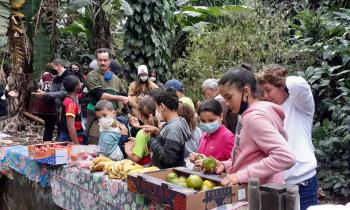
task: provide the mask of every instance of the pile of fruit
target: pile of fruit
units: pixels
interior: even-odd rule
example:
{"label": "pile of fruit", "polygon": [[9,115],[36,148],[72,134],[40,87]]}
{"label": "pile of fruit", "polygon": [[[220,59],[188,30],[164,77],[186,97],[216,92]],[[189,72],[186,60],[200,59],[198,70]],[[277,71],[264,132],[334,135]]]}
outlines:
{"label": "pile of fruit", "polygon": [[167,175],[166,180],[168,182],[179,185],[185,188],[191,188],[195,190],[204,191],[221,188],[220,186],[216,186],[218,185],[214,182],[210,180],[203,180],[200,176],[196,175],[189,175],[188,177],[184,176],[183,175],[179,176],[174,172],[172,172]]}
{"label": "pile of fruit", "polygon": [[91,172],[102,171],[104,171],[109,178],[114,179],[119,179],[124,180],[126,179],[128,174],[133,173],[144,173],[148,172],[157,171],[160,169],[156,167],[152,167],[144,168],[143,166],[139,165],[128,159],[123,160],[119,161],[114,161],[106,157],[97,157],[91,162],[90,167]]}

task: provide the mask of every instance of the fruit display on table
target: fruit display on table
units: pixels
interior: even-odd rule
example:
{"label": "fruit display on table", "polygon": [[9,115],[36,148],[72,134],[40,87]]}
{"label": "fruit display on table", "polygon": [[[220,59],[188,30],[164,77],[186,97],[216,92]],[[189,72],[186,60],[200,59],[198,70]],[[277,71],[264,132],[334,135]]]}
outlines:
{"label": "fruit display on table", "polygon": [[143,194],[147,198],[156,202],[162,203],[166,205],[171,209],[181,209],[185,210],[200,209],[211,209],[220,206],[246,200],[246,186],[242,185],[234,185],[229,187],[221,186],[221,182],[223,178],[219,175],[206,173],[202,171],[196,171],[189,168],[181,167],[177,167],[175,168],[163,169],[158,171],[145,174],[129,174],[128,178],[128,189],[130,192]]}
{"label": "fruit display on table", "polygon": [[205,191],[213,189],[218,189],[222,186],[218,186],[219,184],[211,180],[205,179],[203,182],[203,180],[200,176],[196,175],[190,175],[187,177],[183,175],[179,176],[174,172],[170,172],[167,176],[165,180],[168,182],[179,185],[185,188],[191,188],[198,191]]}
{"label": "fruit display on table", "polygon": [[143,173],[157,171],[160,169],[156,167],[151,167],[145,168],[142,166],[128,159],[126,159],[119,161],[114,161],[106,157],[97,157],[91,162],[90,167],[91,172],[102,171],[104,171],[107,176],[111,179],[117,179],[124,180],[126,179],[128,174],[133,173]]}

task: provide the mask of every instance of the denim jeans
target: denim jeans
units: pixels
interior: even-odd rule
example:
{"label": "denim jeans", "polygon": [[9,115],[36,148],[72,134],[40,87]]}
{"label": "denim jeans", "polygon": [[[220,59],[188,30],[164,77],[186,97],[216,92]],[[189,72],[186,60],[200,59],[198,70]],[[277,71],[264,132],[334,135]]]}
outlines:
{"label": "denim jeans", "polygon": [[300,210],[305,210],[310,206],[319,204],[318,203],[317,197],[318,183],[317,177],[316,175],[311,178],[307,180],[306,180],[299,184],[300,203]]}

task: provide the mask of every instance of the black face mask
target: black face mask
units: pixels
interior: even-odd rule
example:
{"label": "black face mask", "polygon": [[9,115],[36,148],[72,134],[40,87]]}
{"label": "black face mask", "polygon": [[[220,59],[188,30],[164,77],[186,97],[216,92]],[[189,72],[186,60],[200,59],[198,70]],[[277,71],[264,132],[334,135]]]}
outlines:
{"label": "black face mask", "polygon": [[49,70],[49,72],[53,75],[58,75],[58,73],[54,68],[50,67]]}
{"label": "black face mask", "polygon": [[248,97],[247,95],[246,101],[243,101],[244,92],[242,90],[242,96],[241,100],[240,109],[238,113],[240,115],[248,109],[249,105],[247,101],[248,101]]}

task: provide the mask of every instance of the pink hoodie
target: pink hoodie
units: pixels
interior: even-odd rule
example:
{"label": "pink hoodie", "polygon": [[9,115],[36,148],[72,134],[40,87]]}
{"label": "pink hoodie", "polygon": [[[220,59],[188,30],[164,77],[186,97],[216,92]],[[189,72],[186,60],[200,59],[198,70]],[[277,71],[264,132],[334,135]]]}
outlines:
{"label": "pink hoodie", "polygon": [[268,102],[257,102],[250,105],[248,109],[242,114],[240,123],[236,135],[236,140],[235,148],[233,152],[232,160],[224,161],[225,168],[228,174],[237,173],[239,183],[247,183],[250,177],[260,177],[260,184],[271,183],[284,183],[283,171],[293,166],[295,162],[295,158],[288,146],[287,141],[287,136],[283,128],[284,113],[281,106]]}

